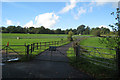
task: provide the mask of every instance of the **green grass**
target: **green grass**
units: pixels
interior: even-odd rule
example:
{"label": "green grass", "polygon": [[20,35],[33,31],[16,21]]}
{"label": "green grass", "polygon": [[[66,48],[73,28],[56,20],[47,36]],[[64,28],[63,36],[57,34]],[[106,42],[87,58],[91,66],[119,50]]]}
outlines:
{"label": "green grass", "polygon": [[[13,34],[9,33],[4,34],[6,33],[2,34],[2,46],[3,44],[2,48],[4,48],[7,44],[8,41],[9,43],[9,47],[13,49],[14,50],[8,49],[8,52],[12,52],[11,53],[15,51],[19,53],[19,55],[26,55],[26,50],[28,49],[24,46],[25,44],[28,45],[28,44],[31,45],[33,43],[38,43],[38,51],[36,48],[35,51],[31,53],[32,52],[28,52],[33,55],[37,55],[38,53],[42,52],[47,49],[49,48],[48,43],[46,45],[48,46],[44,47],[46,46],[42,46],[40,50],[40,42],[48,42],[61,41],[61,39],[66,40],[67,39],[67,35],[61,34],[15,34],[11,33]],[[52,47],[53,46],[59,46],[69,43],[69,41],[64,43],[53,45],[52,44],[51,42]],[[12,45],[24,45],[22,46],[10,46]],[[41,43],[41,45],[45,45],[45,43]],[[17,39],[17,37],[20,37],[20,39]],[[28,48],[31,49],[31,46]]]}
{"label": "green grass", "polygon": [[[95,51],[97,52],[97,51],[101,53],[107,53],[115,55],[116,54],[115,50],[103,49],[99,49],[102,48],[107,48],[106,45],[107,44],[102,44],[100,40],[102,38],[98,37],[89,37],[91,38],[87,38],[81,41],[80,40],[80,45],[87,46],[96,47],[100,47],[96,49],[88,47],[82,47],[85,48],[87,50],[92,51],[90,50]],[[106,55],[102,54],[101,56],[102,56],[106,58],[114,58],[116,56]],[[99,56],[100,56],[98,53],[93,53],[94,55]]]}
{"label": "green grass", "polygon": [[[40,42],[44,42],[55,41],[60,41],[62,39],[66,39],[67,37],[67,35],[59,34],[13,34],[7,33],[5,34],[6,33],[2,34],[2,45],[6,45],[8,41],[10,45],[24,45],[25,43],[28,44]],[[19,37],[21,38],[17,40],[17,37]]]}
{"label": "green grass", "polygon": [[105,44],[101,44],[99,39],[101,38],[99,37],[89,37],[91,38],[87,38],[81,41],[80,44],[81,45],[89,46],[98,47],[106,48],[106,45]]}
{"label": "green grass", "polygon": [[2,33],[2,38],[10,38],[8,39],[12,38],[16,39],[18,37],[22,38],[23,40],[23,38],[28,39],[26,38],[30,39],[33,38],[35,39],[38,38],[36,39],[41,38],[48,38],[48,36],[51,38],[56,38],[54,37],[59,38],[63,38],[67,36],[66,34],[23,34],[9,33]]}
{"label": "green grass", "polygon": [[[112,78],[116,77],[116,72],[112,69],[106,68],[100,65],[96,65],[90,62],[95,62],[93,61],[88,60],[90,59],[79,58],[77,62],[76,61],[76,56],[74,52],[74,50],[71,46],[67,52],[67,55],[70,60],[71,60],[70,64],[84,72],[88,73],[89,74],[98,79],[103,78],[109,78],[113,77]],[[80,45],[89,46],[96,47],[107,48],[105,44],[101,44],[100,40],[99,39],[101,38],[97,37],[92,37],[88,38],[84,37],[82,39],[81,37],[80,44]],[[102,54],[102,57],[99,53],[95,53],[91,52],[91,54],[94,56],[86,55],[81,55],[84,56],[94,59],[99,60],[105,62],[107,62],[115,64],[115,61],[105,60],[98,57],[101,57],[107,58],[111,59],[115,57],[116,56],[110,55],[108,55]],[[97,50],[101,53],[104,53],[115,54],[115,51],[103,49],[98,49],[96,50],[96,49],[85,47],[80,47],[89,51],[93,50],[93,51],[97,51]],[[88,52],[80,51],[81,52],[87,54],[88,54]],[[101,64],[102,63],[96,62],[97,64]],[[94,57],[96,56],[99,58]],[[116,69],[116,68],[117,67],[113,68]],[[106,65],[105,63],[104,65]]]}

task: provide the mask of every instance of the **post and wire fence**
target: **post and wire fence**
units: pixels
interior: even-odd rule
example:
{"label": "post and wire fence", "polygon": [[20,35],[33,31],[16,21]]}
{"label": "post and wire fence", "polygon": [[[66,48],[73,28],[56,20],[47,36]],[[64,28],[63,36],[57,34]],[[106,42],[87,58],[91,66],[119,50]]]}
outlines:
{"label": "post and wire fence", "polygon": [[15,58],[19,56],[20,57],[25,56],[25,54],[27,59],[28,57],[28,60],[31,56],[32,55],[36,54],[34,55],[36,55],[40,52],[44,51],[50,47],[48,46],[54,46],[58,47],[68,43],[70,42],[66,39],[66,40],[55,41],[45,42],[39,42],[30,44],[18,45],[9,45],[9,43],[6,44],[8,45],[2,45],[2,49],[1,49],[3,57],[2,60],[3,58],[3,62],[8,60],[12,57],[10,56],[14,56],[11,58]]}

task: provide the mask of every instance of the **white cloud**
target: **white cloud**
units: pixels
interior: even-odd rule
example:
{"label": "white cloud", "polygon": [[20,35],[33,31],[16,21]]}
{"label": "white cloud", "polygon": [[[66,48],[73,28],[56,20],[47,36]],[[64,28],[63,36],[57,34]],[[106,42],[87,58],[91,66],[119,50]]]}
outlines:
{"label": "white cloud", "polygon": [[13,25],[17,26],[20,25],[20,22],[17,22],[10,20],[7,19],[6,22],[7,27],[8,26]]}
{"label": "white cloud", "polygon": [[32,27],[30,26],[37,27],[44,26],[46,28],[50,28],[54,26],[59,18],[59,16],[58,16],[54,13],[43,13],[45,14],[41,14],[35,17],[34,24],[33,21],[28,22],[24,27]]}
{"label": "white cloud", "polygon": [[6,23],[8,25],[13,25],[13,22],[11,20],[7,20]]}
{"label": "white cloud", "polygon": [[100,26],[99,27],[99,28],[103,27],[104,28],[110,28],[108,26],[102,25]]}
{"label": "white cloud", "polygon": [[40,25],[41,25],[47,28],[53,27],[53,26],[59,18],[59,16],[58,16],[54,13],[43,13],[45,14],[41,14],[37,16],[36,15],[35,21],[35,25],[36,27]]}
{"label": "white cloud", "polygon": [[81,8],[78,8],[78,13],[74,15],[74,18],[77,19],[79,18],[79,16],[85,13],[86,13],[86,9],[83,9],[83,7],[79,7]]}
{"label": "white cloud", "polygon": [[92,12],[93,11],[93,7],[90,7],[89,10],[89,12]]}
{"label": "white cloud", "polygon": [[70,10],[71,10],[76,7],[76,5],[77,1],[75,0],[70,0],[70,4],[67,3],[66,6],[58,13],[65,13],[69,11]]}
{"label": "white cloud", "polygon": [[113,30],[108,26],[102,25],[98,27],[101,28],[101,27],[110,29],[111,32]]}
{"label": "white cloud", "polygon": [[25,27],[33,27],[33,21],[29,21],[28,23],[23,26]]}
{"label": "white cloud", "polygon": [[[118,2],[120,0],[93,0],[90,2],[96,3],[97,6],[100,6],[105,4],[109,2]],[[113,4],[114,6],[114,3]]]}

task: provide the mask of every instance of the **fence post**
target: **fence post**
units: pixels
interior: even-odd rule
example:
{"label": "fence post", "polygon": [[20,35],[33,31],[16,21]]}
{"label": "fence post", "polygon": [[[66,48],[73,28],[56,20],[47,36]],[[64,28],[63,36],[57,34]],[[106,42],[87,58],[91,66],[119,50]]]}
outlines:
{"label": "fence post", "polygon": [[24,43],[25,49],[25,54],[26,52],[26,43]]}
{"label": "fence post", "polygon": [[46,47],[46,41],[45,43],[45,49]]}
{"label": "fence post", "polygon": [[80,46],[76,44],[78,43],[74,43],[74,52],[76,56],[76,61],[77,61],[79,57],[80,47]]}
{"label": "fence post", "polygon": [[7,63],[8,51],[8,46],[6,46],[6,61]]}
{"label": "fence post", "polygon": [[38,42],[37,44],[37,51],[38,49]]}
{"label": "fence post", "polygon": [[120,49],[118,48],[116,49],[116,53],[117,65],[117,69],[118,73],[117,71],[117,76],[120,77]]}
{"label": "fence post", "polygon": [[30,45],[25,46],[27,47],[27,60],[29,57],[29,47]]}
{"label": "fence post", "polygon": [[31,44],[31,54],[33,50],[33,44]]}
{"label": "fence post", "polygon": [[35,43],[33,43],[33,50],[34,52]]}
{"label": "fence post", "polygon": [[56,40],[55,42],[55,47],[56,45]]}

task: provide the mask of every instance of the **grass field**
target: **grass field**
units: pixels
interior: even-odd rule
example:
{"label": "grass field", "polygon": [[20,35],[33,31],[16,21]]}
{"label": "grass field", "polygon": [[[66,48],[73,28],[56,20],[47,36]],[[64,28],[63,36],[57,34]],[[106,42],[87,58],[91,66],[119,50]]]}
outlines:
{"label": "grass field", "polygon": [[[71,61],[71,65],[72,65],[85,72],[91,75],[96,78],[101,78],[110,77],[114,77],[116,76],[116,72],[112,69],[106,68],[102,66],[93,64],[89,59],[79,58],[80,59],[76,64],[76,56],[74,52],[74,50],[71,46],[67,52],[67,56],[69,57]],[[94,47],[107,48],[106,45],[107,44],[101,44],[100,37],[91,37],[87,38],[89,37],[85,38],[87,37],[82,37],[80,41],[80,45],[84,45],[81,47],[89,51],[93,50],[91,51],[96,51],[98,50],[98,52],[103,53],[115,54],[114,55],[117,53],[115,51],[106,49],[94,49],[89,47],[82,47],[85,46],[90,46]],[[115,61],[107,60],[106,60],[99,58],[100,57],[101,57],[112,59],[116,57],[112,55],[108,55],[102,54],[102,56],[98,53],[95,53],[91,52],[90,54],[94,55],[92,56],[88,55],[84,55],[82,56],[88,57],[92,59],[101,60],[99,61],[107,62],[115,64]],[[83,52],[83,53],[88,54],[87,52]],[[97,56],[98,58],[97,58],[93,56]],[[99,62],[96,63],[99,64]]]}
{"label": "grass field", "polygon": [[[7,34],[9,33],[5,34],[6,33],[2,34],[2,45],[6,45],[8,41],[10,45],[24,45],[25,43],[28,44],[40,42],[44,42],[55,41],[60,41],[62,39],[66,39],[67,37],[67,35],[65,35],[59,34],[61,35],[55,34]],[[17,37],[20,37],[20,39],[17,39]]]}
{"label": "grass field", "polygon": [[[2,34],[2,46],[3,44],[2,48],[4,48],[5,44],[6,46],[8,41],[9,43],[9,47],[16,51],[16,52],[20,52],[18,53],[24,55],[26,52],[26,47],[24,46],[10,46],[13,45],[26,45],[24,44],[28,45],[29,43],[29,45],[33,43],[38,43],[39,49],[34,51],[32,54],[36,54],[35,55],[43,51],[44,51],[44,50],[49,48],[48,43],[46,45],[48,46],[44,47],[46,46],[42,46],[40,50],[40,42],[50,42],[59,41],[64,40],[62,41],[67,40],[67,35],[59,34],[13,34],[7,33],[5,34],[6,33]],[[66,43],[62,43],[58,45],[55,46],[60,46],[68,43],[67,41]],[[41,43],[41,45],[45,45],[45,43]],[[13,52],[15,51],[9,50],[9,52]],[[20,39],[17,39],[17,37],[20,37]]]}

